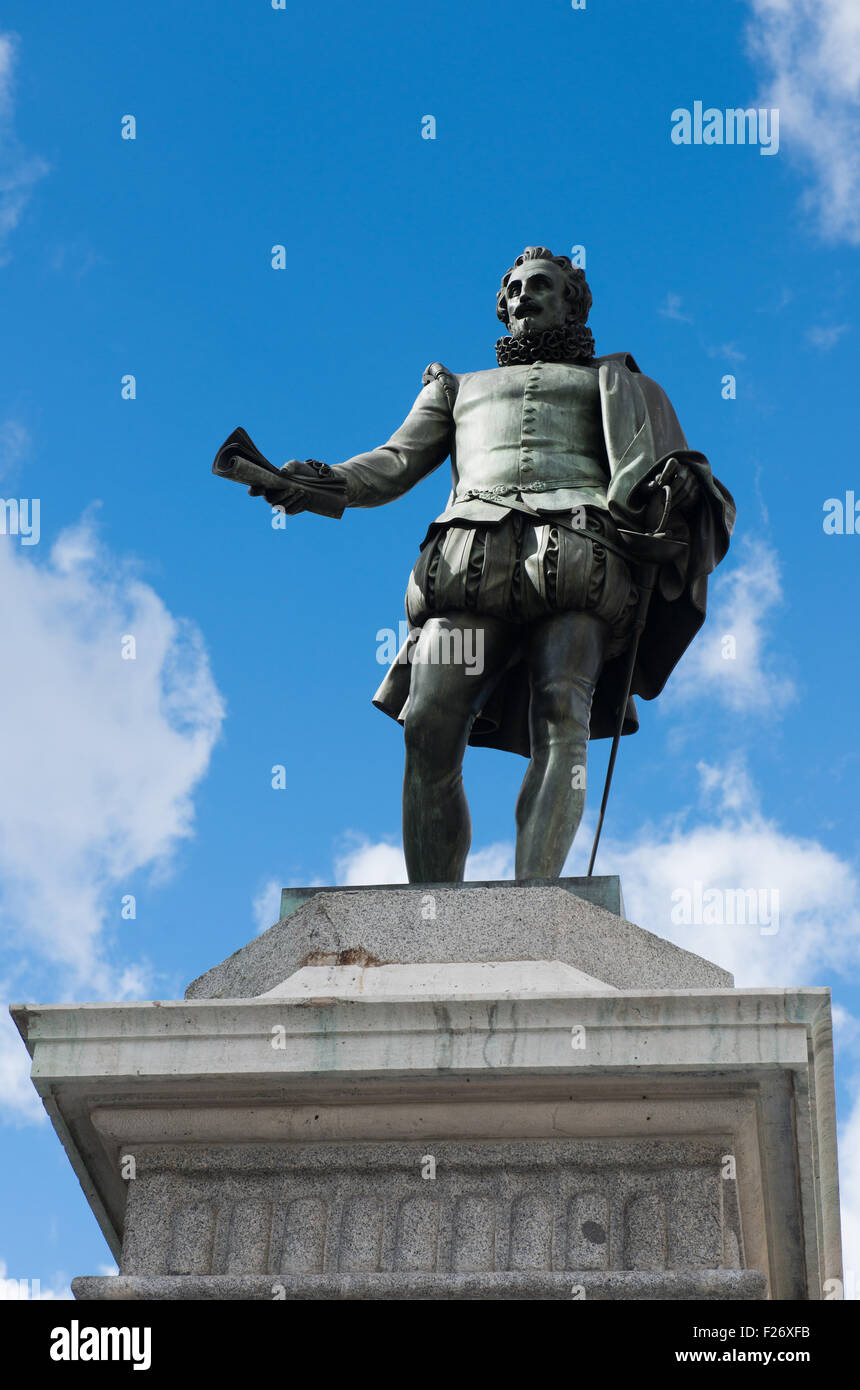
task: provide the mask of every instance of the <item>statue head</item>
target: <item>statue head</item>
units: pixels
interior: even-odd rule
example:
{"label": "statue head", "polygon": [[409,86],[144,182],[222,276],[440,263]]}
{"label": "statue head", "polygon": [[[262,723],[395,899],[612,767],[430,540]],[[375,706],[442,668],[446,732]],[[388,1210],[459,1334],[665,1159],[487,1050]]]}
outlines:
{"label": "statue head", "polygon": [[568,256],[555,256],[546,247],[527,247],[504,276],[497,297],[497,315],[515,339],[536,331],[586,324],[593,298],[582,269],[574,266]]}

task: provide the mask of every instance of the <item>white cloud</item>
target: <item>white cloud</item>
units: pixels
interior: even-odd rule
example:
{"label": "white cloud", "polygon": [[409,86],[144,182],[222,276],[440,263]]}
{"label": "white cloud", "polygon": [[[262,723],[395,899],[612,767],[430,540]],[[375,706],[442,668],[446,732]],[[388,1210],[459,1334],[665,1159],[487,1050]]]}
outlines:
{"label": "white cloud", "polygon": [[723,812],[742,814],[758,807],[758,797],[746,766],[738,755],[732,760],[719,768],[700,761],[696,768],[699,775],[702,791],[706,794],[716,794]]}
{"label": "white cloud", "polygon": [[825,237],[860,244],[860,7],[855,0],[750,0],[753,16],[747,30],[750,52],[763,66],[765,78],[760,104],[779,109],[784,149],[795,152],[811,173],[812,185],[804,199]]}
{"label": "white cloud", "polygon": [[659,307],[659,312],[662,316],[678,322],[692,323],[693,319],[681,312],[682,297],[675,292],[671,291],[667,293],[665,303]]}
{"label": "white cloud", "polygon": [[514,846],[509,842],[498,842],[479,850],[473,850],[467,860],[465,875],[466,880],[490,881],[513,878],[515,869]]}
{"label": "white cloud", "polygon": [[0,119],[8,119],[11,113],[13,101],[13,77],[17,36],[11,33],[0,33]]}
{"label": "white cloud", "polygon": [[18,225],[35,185],[48,171],[49,167],[42,158],[25,155],[14,133],[14,101],[18,43],[17,34],[0,32],[0,266],[9,259],[5,251],[6,240]]}
{"label": "white cloud", "polygon": [[[48,172],[48,166],[41,158],[30,158],[17,163],[14,167],[0,170],[0,248],[8,237],[17,227],[32,193],[34,185]],[[0,250],[0,264],[5,264],[10,257]]]}
{"label": "white cloud", "polygon": [[[46,1124],[47,1116],[40,1098],[30,1080],[31,1059],[13,1021],[4,1006],[0,1008],[0,1104],[3,1108],[3,1119],[16,1126]],[[7,1000],[10,994],[4,989],[2,997]]]}
{"label": "white cloud", "polygon": [[829,351],[837,344],[839,340],[848,329],[850,325],[844,324],[825,326],[814,326],[807,330],[806,337],[813,346],[823,351]]}
{"label": "white cloud", "polygon": [[261,888],[252,901],[252,913],[256,934],[260,934],[279,920],[280,912],[281,884],[278,878],[270,878]]}
{"label": "white cloud", "polygon": [[783,664],[768,651],[766,622],[782,601],[780,569],[775,551],[764,541],[745,540],[736,548],[737,562],[719,570],[710,585],[708,620],[673,674],[659,708],[664,712],[677,703],[715,699],[736,713],[775,712],[792,701],[796,693],[794,683],[784,672]]}
{"label": "white cloud", "polygon": [[407,873],[403,851],[401,845],[384,842],[373,843],[366,836],[354,833],[345,836],[344,847],[336,857],[335,866],[335,882],[343,886],[366,885],[407,882]]}
{"label": "white cloud", "polygon": [[734,342],[726,342],[720,345],[707,348],[708,356],[712,358],[720,358],[735,362],[741,362],[746,360],[746,354],[739,350]]}
{"label": "white cloud", "polygon": [[[133,873],[166,865],[178,842],[192,833],[194,788],[206,772],[224,711],[197,629],[171,615],[157,594],[101,548],[88,521],[62,533],[46,561],[34,559],[38,547],[23,549],[14,536],[0,537],[0,618],[7,674],[0,686],[0,729],[4,730],[0,807],[0,877],[5,939],[19,963],[9,986],[19,999],[37,985],[66,997],[139,997],[149,985],[147,964],[129,959],[134,946],[123,945],[123,963],[114,966],[105,936],[110,926],[126,930],[125,943],[133,942],[133,924],[120,919],[120,900]],[[0,1069],[7,1103],[16,1114],[22,1111],[20,1068],[4,1062]],[[135,637],[136,659],[122,659],[122,638]]]}
{"label": "white cloud", "polygon": [[95,518],[99,503],[90,506],[78,522],[64,529],[58,536],[51,549],[51,563],[59,575],[73,575],[76,570],[82,571],[96,560],[98,553],[98,545],[95,527]]}
{"label": "white cloud", "polygon": [[843,1048],[856,1048],[860,1042],[860,1019],[853,1015],[841,1005],[834,1003],[832,1007],[832,1013],[835,1039],[838,1047]]}
{"label": "white cloud", "polygon": [[[813,839],[790,834],[763,813],[742,762],[736,760],[721,768],[699,764],[702,795],[696,814],[709,817],[704,823],[691,824],[692,810],[657,826],[646,826],[632,843],[606,841],[601,861],[621,877],[628,917],[639,925],[732,971],[737,987],[787,987],[828,982],[833,972],[853,973],[860,950],[860,883],[854,866]],[[671,919],[679,914],[682,892],[695,893],[695,884],[720,893],[755,890],[761,915],[756,925],[732,925],[728,920],[685,924]]]}

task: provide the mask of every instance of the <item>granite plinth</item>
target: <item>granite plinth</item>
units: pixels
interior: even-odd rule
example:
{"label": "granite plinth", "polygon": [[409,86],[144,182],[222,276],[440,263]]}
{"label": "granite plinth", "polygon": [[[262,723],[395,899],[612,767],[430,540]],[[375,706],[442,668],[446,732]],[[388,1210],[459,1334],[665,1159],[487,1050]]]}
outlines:
{"label": "granite plinth", "polygon": [[33,1058],[32,1076],[120,1267],[120,1276],[74,1280],[76,1297],[107,1299],[817,1299],[841,1271],[829,991],[821,989],[735,990],[726,972],[559,888],[465,886],[450,890],[320,893],[192,986],[201,996],[168,1002],[18,1007],[12,1011]]}
{"label": "granite plinth", "polygon": [[731,973],[561,888],[537,885],[478,887],[468,884],[423,890],[408,889],[321,890],[287,916],[189,985],[185,998],[246,998],[265,994],[306,966],[377,966],[520,961],[558,961],[617,989],[722,988],[733,985]]}

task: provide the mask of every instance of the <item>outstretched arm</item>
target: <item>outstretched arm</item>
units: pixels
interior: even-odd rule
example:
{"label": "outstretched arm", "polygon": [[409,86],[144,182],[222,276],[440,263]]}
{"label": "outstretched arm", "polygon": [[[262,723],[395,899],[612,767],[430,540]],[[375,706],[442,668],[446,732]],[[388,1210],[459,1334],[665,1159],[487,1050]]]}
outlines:
{"label": "outstretched arm", "polygon": [[[250,495],[262,495],[272,506],[282,506],[291,515],[307,509],[339,517],[345,507],[373,507],[394,500],[439,466],[452,450],[454,436],[453,399],[439,378],[432,377],[417,398],[406,420],[384,445],[331,467],[314,460],[291,460],[279,470],[271,470],[271,485],[266,474],[256,470]],[[236,454],[259,458],[266,469],[272,469],[243,431],[236,431],[218,453],[213,471],[243,481],[252,481],[238,473]]]}
{"label": "outstretched arm", "polygon": [[435,378],[422,389],[405,421],[386,443],[371,451],[354,457],[332,468],[334,472],[345,479],[347,488],[347,507],[370,507],[382,505],[399,497],[441,464],[450,453],[453,442],[454,426],[452,409],[440,382]]}

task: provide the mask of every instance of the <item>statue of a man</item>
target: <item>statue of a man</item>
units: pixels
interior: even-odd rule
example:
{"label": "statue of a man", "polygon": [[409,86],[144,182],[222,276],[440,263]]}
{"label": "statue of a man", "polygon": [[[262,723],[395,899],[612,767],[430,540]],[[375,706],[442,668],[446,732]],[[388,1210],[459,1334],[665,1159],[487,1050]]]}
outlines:
{"label": "statue of a man", "polygon": [[[582,818],[588,739],[611,735],[621,713],[638,599],[637,562],[624,533],[649,531],[661,510],[654,480],[671,486],[668,532],[684,542],[680,557],[661,567],[635,654],[631,692],[653,699],[705,618],[707,578],[728,549],[735,505],[701,453],[690,451],[668,398],[626,352],[595,358],[593,337],[586,325],[592,299],[583,271],[543,247],[527,247],[503,278],[496,313],[510,333],[496,342],[497,368],[454,374],[435,362],[425,370],[422,390],[403,424],[385,444],[333,467],[294,460],[284,466],[284,486],[250,489],[292,513],[309,508],[337,516],[342,507],[373,507],[396,499],[451,457],[452,491],[446,508],[429,527],[405,594],[410,636],[374,698],[375,705],[404,724],[406,754],[403,799],[403,839],[410,882],[462,881],[472,833],[461,768],[467,744],[500,747],[529,758],[516,809],[516,875],[519,880],[559,876]],[[321,485],[339,495],[339,506],[316,504]],[[624,733],[639,727],[632,698],[626,706]]]}

